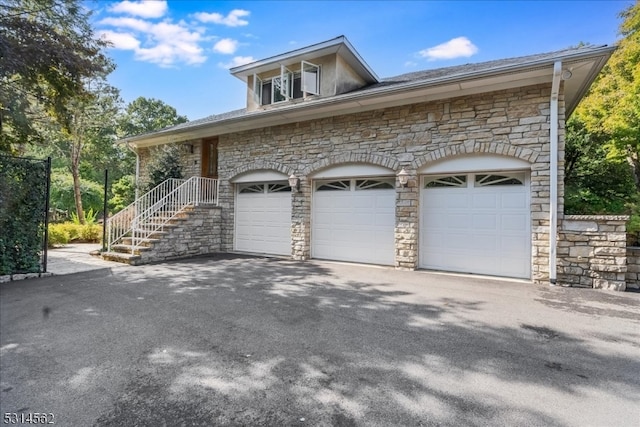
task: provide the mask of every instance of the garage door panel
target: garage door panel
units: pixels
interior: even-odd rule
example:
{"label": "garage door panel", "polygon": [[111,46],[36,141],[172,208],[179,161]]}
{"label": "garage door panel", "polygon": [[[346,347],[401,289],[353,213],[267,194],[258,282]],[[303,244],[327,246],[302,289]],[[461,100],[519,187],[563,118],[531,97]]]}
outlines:
{"label": "garage door panel", "polygon": [[490,230],[497,231],[498,218],[496,218],[495,214],[480,213],[473,216],[471,219],[474,229],[479,230]]}
{"label": "garage door panel", "polygon": [[497,209],[498,205],[499,196],[493,193],[487,194],[472,194],[471,199],[472,197],[472,202],[470,207],[473,209]]}
{"label": "garage door panel", "polygon": [[506,209],[523,209],[528,208],[528,199],[527,194],[503,194],[501,197],[501,208]]}
{"label": "garage door panel", "polygon": [[[395,220],[395,189],[385,189],[359,188],[353,180],[341,180],[352,183],[350,187],[339,191],[314,191],[312,205],[312,256],[318,258],[367,263],[394,264]],[[322,183],[314,183],[316,189],[321,187]]]}
{"label": "garage door panel", "polygon": [[525,215],[521,214],[512,214],[514,215],[506,214],[502,214],[500,220],[501,218],[501,229],[504,231],[528,231],[529,224],[528,223],[528,219]]}
{"label": "garage door panel", "polygon": [[263,192],[237,193],[235,219],[236,224],[235,237],[235,249],[241,251],[281,255],[290,255],[291,251],[291,193],[286,191],[276,192],[265,192],[269,190],[264,184],[259,183],[255,184],[247,184],[240,188],[251,186],[251,190],[259,190]]}
{"label": "garage door panel", "polygon": [[[529,185],[526,179],[499,183],[491,182],[492,176],[488,174],[478,178],[478,174],[469,173],[463,187],[430,187],[424,184],[434,180],[425,178],[421,192],[420,237],[419,265],[424,268],[492,275],[529,278],[531,267]],[[520,177],[525,177],[525,173],[520,172]]]}

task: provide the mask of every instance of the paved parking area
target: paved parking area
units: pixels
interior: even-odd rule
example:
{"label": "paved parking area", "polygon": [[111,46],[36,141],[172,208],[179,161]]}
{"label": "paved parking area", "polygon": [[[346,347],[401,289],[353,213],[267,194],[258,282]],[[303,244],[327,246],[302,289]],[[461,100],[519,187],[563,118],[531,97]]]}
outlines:
{"label": "paved parking area", "polygon": [[481,425],[638,426],[640,414],[640,294],[538,286],[516,282],[322,262],[304,262],[229,255],[137,267],[117,266],[74,274],[0,284],[0,413],[51,413],[57,426],[181,426],[248,425],[300,426]]}

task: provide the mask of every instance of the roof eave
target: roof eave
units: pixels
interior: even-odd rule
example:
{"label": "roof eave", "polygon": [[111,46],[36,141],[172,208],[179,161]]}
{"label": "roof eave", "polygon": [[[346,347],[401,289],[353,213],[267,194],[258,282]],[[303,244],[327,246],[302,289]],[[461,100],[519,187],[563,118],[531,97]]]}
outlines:
{"label": "roof eave", "polygon": [[[129,138],[125,140],[138,146],[148,146],[180,141],[246,130],[263,126],[282,124],[299,119],[310,119],[323,117],[327,115],[348,114],[352,110],[362,111],[381,108],[381,104],[395,95],[411,93],[413,97],[403,97],[398,105],[423,101],[449,98],[463,95],[467,93],[477,93],[499,90],[500,84],[483,87],[480,81],[493,77],[497,79],[510,75],[513,81],[518,81],[517,74],[535,74],[540,81],[550,80],[554,63],[559,60],[565,63],[573,63],[591,58],[595,61],[586,77],[580,84],[576,93],[565,103],[566,117],[568,117],[615,49],[607,46],[585,51],[534,61],[485,70],[389,86],[363,92],[357,92],[256,112],[211,123],[204,123],[200,125],[175,131],[168,130],[151,135]],[[327,110],[329,106],[329,112],[314,114],[314,111]],[[475,92],[471,82],[477,82]]]}

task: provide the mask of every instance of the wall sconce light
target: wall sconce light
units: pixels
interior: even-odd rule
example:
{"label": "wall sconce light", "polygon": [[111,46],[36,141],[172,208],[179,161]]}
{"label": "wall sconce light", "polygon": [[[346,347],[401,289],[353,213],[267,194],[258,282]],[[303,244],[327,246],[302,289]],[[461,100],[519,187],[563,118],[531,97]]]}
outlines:
{"label": "wall sconce light", "polygon": [[300,185],[300,179],[293,174],[291,174],[288,179],[289,184],[292,190],[299,191]]}
{"label": "wall sconce light", "polygon": [[192,154],[194,153],[194,145],[190,143],[186,144],[184,144],[184,151],[189,153]]}
{"label": "wall sconce light", "polygon": [[400,172],[397,175],[401,187],[406,187],[407,184],[409,179],[409,174],[403,167]]}

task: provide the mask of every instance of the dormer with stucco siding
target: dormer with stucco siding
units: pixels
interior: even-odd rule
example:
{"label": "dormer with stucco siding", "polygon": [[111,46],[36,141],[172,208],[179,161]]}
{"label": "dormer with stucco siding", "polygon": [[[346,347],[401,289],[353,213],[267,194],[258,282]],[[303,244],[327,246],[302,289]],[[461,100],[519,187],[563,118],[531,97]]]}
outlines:
{"label": "dormer with stucco siding", "polygon": [[231,74],[245,82],[247,86],[247,111],[276,108],[282,105],[289,105],[307,100],[334,96],[352,91],[379,82],[378,78],[351,45],[345,37],[341,36],[335,39],[231,69]]}

